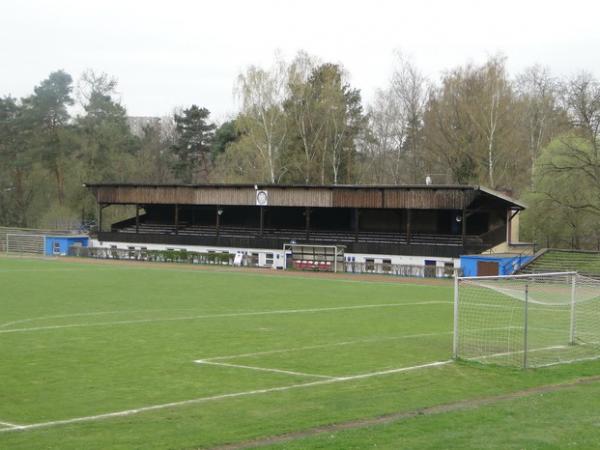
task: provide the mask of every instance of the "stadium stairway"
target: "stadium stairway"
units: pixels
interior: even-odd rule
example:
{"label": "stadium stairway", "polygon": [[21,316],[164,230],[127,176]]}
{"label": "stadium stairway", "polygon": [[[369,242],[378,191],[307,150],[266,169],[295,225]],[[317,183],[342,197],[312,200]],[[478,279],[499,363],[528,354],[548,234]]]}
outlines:
{"label": "stadium stairway", "polygon": [[518,273],[526,274],[533,273],[576,271],[582,275],[595,278],[600,278],[600,252],[577,250],[551,249],[542,249],[534,255],[533,259],[526,264],[522,266]]}

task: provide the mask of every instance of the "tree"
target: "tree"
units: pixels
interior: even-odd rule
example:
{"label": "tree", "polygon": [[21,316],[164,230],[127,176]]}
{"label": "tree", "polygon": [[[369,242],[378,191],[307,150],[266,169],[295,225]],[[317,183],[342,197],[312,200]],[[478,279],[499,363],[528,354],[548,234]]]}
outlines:
{"label": "tree", "polygon": [[81,181],[92,180],[100,181],[105,180],[118,180],[129,175],[134,166],[134,157],[139,148],[138,139],[132,135],[127,119],[127,112],[116,97],[117,80],[104,73],[97,73],[89,69],[81,77],[78,84],[78,97],[82,103],[84,114],[78,117],[76,122],[81,143],[80,160],[84,166]]}
{"label": "tree", "polygon": [[23,118],[23,109],[14,98],[10,97],[0,98],[0,223],[19,226],[26,226],[28,222],[27,210],[32,199],[33,191],[30,181],[30,177],[32,162],[32,156],[27,143],[30,132]]}
{"label": "tree", "polygon": [[477,167],[478,139],[473,125],[467,116],[462,110],[463,97],[461,91],[462,76],[458,73],[446,75],[442,81],[442,85],[433,90],[424,115],[426,144],[428,164],[443,173],[449,172],[451,180],[464,185],[478,180]]}
{"label": "tree", "polygon": [[259,181],[266,181],[272,183],[279,182],[288,170],[283,156],[288,135],[287,124],[287,118],[282,106],[287,92],[287,69],[284,61],[278,59],[274,65],[269,71],[252,65],[243,73],[238,76],[237,85],[237,92],[241,102],[241,112],[236,121],[239,131],[242,136],[241,142],[253,149],[262,168],[263,175]]}
{"label": "tree", "polygon": [[522,124],[526,138],[529,157],[529,161],[531,188],[533,186],[535,162],[541,151],[552,139],[566,129],[566,119],[563,110],[558,104],[559,82],[551,76],[549,69],[536,65],[525,70],[516,80],[516,91],[520,101],[523,105],[523,117]]}
{"label": "tree", "polygon": [[525,217],[525,225],[532,237],[540,239],[548,245],[564,243],[567,236],[575,248],[581,248],[583,238],[594,234],[600,214],[600,159],[589,141],[571,132],[555,139],[545,148],[536,162],[534,181],[534,190],[527,198],[531,205]]}
{"label": "tree", "polygon": [[[301,54],[296,60],[290,71],[290,94],[285,103],[285,110],[290,120],[290,150],[287,158],[293,161],[301,161],[302,180],[306,183],[317,181],[321,183],[332,183],[347,182],[354,178],[353,172],[356,154],[356,138],[366,125],[366,121],[362,108],[360,91],[352,88],[346,81],[346,75],[342,67],[336,64],[326,63],[315,67],[307,74],[312,62],[307,56]],[[302,155],[299,159],[296,155]]]}
{"label": "tree", "polygon": [[292,154],[298,153],[302,156],[294,159],[300,161],[297,165],[301,174],[300,180],[307,184],[316,180],[315,164],[318,152],[318,143],[324,132],[326,122],[322,120],[322,115],[320,111],[320,103],[314,88],[314,84],[308,81],[318,65],[318,60],[304,52],[299,52],[289,68],[288,75],[289,94],[284,103],[284,110],[288,117],[291,137],[289,143]]}
{"label": "tree", "polygon": [[34,94],[23,100],[27,119],[36,130],[35,139],[32,141],[39,151],[46,166],[54,175],[57,188],[57,197],[60,205],[64,205],[65,195],[65,167],[75,147],[73,139],[73,129],[68,123],[70,117],[67,108],[73,104],[72,94],[72,76],[61,70],[52,73],[34,89]]}
{"label": "tree", "polygon": [[216,129],[211,147],[211,161],[215,161],[217,157],[225,152],[226,148],[240,138],[240,133],[237,128],[235,120],[229,120],[222,124]]}
{"label": "tree", "polygon": [[161,121],[157,121],[143,126],[139,146],[139,151],[136,157],[136,168],[135,173],[136,179],[142,182],[155,183],[166,183],[174,180],[171,170],[173,163],[173,155],[170,151],[171,143],[165,133]]}
{"label": "tree", "polygon": [[183,110],[181,115],[175,113],[176,140],[171,149],[175,158],[172,167],[175,176],[181,181],[185,183],[191,183],[199,181],[201,171],[203,180],[207,182],[211,159],[211,146],[213,141],[215,125],[207,121],[210,114],[207,108],[201,108],[193,104],[190,108]]}
{"label": "tree", "polygon": [[[321,119],[325,124],[323,137],[318,140],[318,144],[321,162],[320,173],[320,183],[332,182],[338,185],[341,176],[340,172],[345,169],[346,173],[344,181],[350,180],[353,161],[355,154],[354,138],[363,119],[360,91],[351,88],[343,79],[344,75],[341,67],[335,64],[326,63],[318,67],[313,73],[308,82],[312,85],[320,104]],[[331,168],[331,177],[327,176],[327,163]]]}
{"label": "tree", "polygon": [[531,207],[525,216],[525,227],[534,238],[541,236],[546,245],[564,245],[565,237],[569,238],[571,247],[582,248],[591,238],[595,248],[598,241],[598,229],[597,224],[600,219],[600,153],[599,149],[600,117],[600,83],[588,73],[582,73],[564,82],[562,93],[562,103],[571,127],[570,131],[555,138],[541,153],[535,164],[533,192],[529,195]]}
{"label": "tree", "polygon": [[521,107],[513,91],[512,83],[507,77],[504,58],[493,57],[480,67],[470,65],[458,68],[447,74],[442,81],[442,86],[434,91],[426,112],[427,142],[428,148],[439,164],[447,165],[452,173],[454,181],[463,183],[484,181],[493,188],[510,186],[514,184],[522,185],[526,176],[523,170],[523,152],[519,151],[522,144],[518,130]]}
{"label": "tree", "polygon": [[378,181],[383,182],[397,184],[404,182],[415,183],[425,178],[424,140],[423,121],[430,90],[429,82],[409,60],[398,53],[396,66],[394,70],[388,87],[377,91],[374,103],[369,110],[369,126],[372,138],[368,147],[370,166],[367,170],[376,170]]}

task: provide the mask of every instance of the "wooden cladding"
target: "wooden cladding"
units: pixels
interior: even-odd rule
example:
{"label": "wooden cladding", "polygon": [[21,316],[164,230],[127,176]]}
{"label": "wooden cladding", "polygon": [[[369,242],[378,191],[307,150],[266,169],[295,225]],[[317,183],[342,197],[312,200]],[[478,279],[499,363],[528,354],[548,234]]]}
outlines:
{"label": "wooden cladding", "polygon": [[385,191],[384,204],[383,208],[412,209],[461,209],[471,203],[477,194],[473,189],[469,190],[447,189],[442,190],[428,189],[413,189],[409,190],[391,190]]}
{"label": "wooden cladding", "polygon": [[[420,187],[316,187],[286,187],[270,186],[260,188],[269,191],[269,206],[348,208],[421,209],[448,209],[459,210],[469,205],[479,194],[477,187],[448,187],[444,188]],[[140,204],[219,205],[256,205],[256,194],[253,186],[230,186],[224,185],[206,186],[96,185],[89,186],[98,202],[104,204]]]}

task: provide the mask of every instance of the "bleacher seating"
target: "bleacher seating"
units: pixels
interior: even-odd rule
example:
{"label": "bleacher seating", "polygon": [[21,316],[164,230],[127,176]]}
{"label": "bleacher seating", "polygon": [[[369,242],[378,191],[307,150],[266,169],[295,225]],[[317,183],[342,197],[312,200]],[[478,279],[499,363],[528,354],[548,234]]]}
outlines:
{"label": "bleacher seating", "polygon": [[541,251],[527,264],[522,267],[519,273],[534,273],[555,272],[576,271],[583,275],[597,278],[600,277],[600,252],[562,250],[554,249],[546,249]]}
{"label": "bleacher seating", "polygon": [[[140,234],[166,234],[170,235],[216,237],[216,229],[214,225],[204,225],[180,223],[176,232],[174,224],[168,224],[140,222],[138,229]],[[378,244],[408,244],[406,233],[375,231],[362,231],[358,233],[358,242]],[[340,230],[310,230],[309,241],[320,242],[330,242],[342,245],[355,242],[357,237],[354,231]],[[462,246],[462,240],[461,235],[412,234],[409,243],[448,246]],[[288,229],[264,228],[261,237],[306,242],[306,229]],[[261,234],[259,229],[240,226],[228,226],[220,226],[219,236],[224,238],[257,237]],[[124,233],[136,233],[136,224],[129,221],[123,226],[113,225],[113,231]]]}

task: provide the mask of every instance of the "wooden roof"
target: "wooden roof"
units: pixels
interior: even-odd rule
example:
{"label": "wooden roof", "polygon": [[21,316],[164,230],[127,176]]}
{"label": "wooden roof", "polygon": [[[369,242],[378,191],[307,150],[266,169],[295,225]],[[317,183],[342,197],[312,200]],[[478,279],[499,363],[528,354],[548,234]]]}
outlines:
{"label": "wooden roof", "polygon": [[396,209],[460,209],[469,207],[474,202],[517,209],[524,209],[525,205],[501,193],[477,185],[283,185],[261,184],[151,184],[125,183],[89,183],[84,185],[94,194],[98,203],[107,204],[133,204],[148,205],[155,204],[256,206],[256,190],[264,190],[268,192],[268,206],[344,208],[348,207]]}

